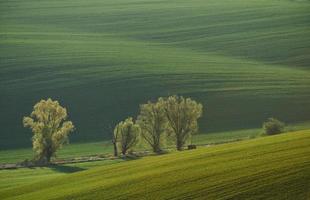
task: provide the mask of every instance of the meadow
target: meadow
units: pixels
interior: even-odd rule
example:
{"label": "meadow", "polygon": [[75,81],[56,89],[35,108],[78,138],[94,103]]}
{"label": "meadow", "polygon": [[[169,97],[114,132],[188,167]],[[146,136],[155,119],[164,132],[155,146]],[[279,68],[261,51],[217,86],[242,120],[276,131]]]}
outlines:
{"label": "meadow", "polygon": [[[193,136],[191,142],[196,145],[201,146],[209,145],[213,145],[251,139],[263,136],[263,132],[262,128],[255,128],[251,129],[244,129],[229,131],[209,133],[207,134],[200,133]],[[57,153],[56,158],[54,158],[54,161],[66,159],[78,158],[84,156],[92,156],[96,155],[109,156],[113,155],[113,147],[111,141],[98,141],[100,142],[78,143],[68,144],[63,146]],[[9,163],[14,163],[21,162],[27,159],[29,160],[33,159],[34,155],[32,148],[23,148],[19,149],[14,149],[4,150],[0,151],[0,164]],[[304,122],[306,123],[292,124],[288,124],[285,129],[286,132],[291,132],[293,131],[310,129],[310,122]],[[133,149],[138,152],[145,151],[151,151],[150,146],[148,145],[141,139],[138,145]],[[174,151],[175,144],[173,144],[173,140],[169,138],[163,145],[167,149],[165,150]]]}
{"label": "meadow", "polygon": [[[107,163],[88,170],[67,174],[56,172],[49,168],[42,168],[35,172],[31,169],[21,169],[14,173],[1,171],[0,198],[5,199],[81,199],[185,199],[274,199],[308,199],[310,195],[309,191],[310,169],[310,130],[304,130],[295,132],[224,144],[208,147],[201,147],[195,150],[176,152],[158,156],[150,156],[135,160],[116,163]],[[3,173],[10,174],[9,185],[5,185],[7,176],[3,176]],[[23,177],[26,184],[20,183]],[[33,180],[29,179],[29,175],[34,176]],[[17,176],[18,172],[24,176]]]}
{"label": "meadow", "polygon": [[[306,0],[103,0],[0,0],[0,163],[14,163],[33,158],[31,143],[32,132],[22,126],[22,117],[30,114],[36,101],[50,97],[66,107],[76,129],[70,136],[70,143],[59,150],[53,161],[95,156],[106,156],[105,160],[65,164],[51,164],[47,166],[0,170],[0,199],[51,199],[55,200],[76,199],[217,199],[290,199],[299,200],[310,199],[310,70],[310,1]],[[168,141],[165,145],[165,153],[160,155],[148,154],[144,156],[112,157],[111,133],[106,130],[106,125],[113,125],[129,116],[135,117],[138,113],[140,103],[175,94],[190,97],[204,105],[203,116],[199,121],[199,132],[193,136],[192,141],[198,148],[194,150],[175,151],[175,145]],[[276,117],[288,124],[283,135],[268,136],[262,134],[262,124],[268,117]],[[135,153],[150,151],[150,147],[142,142],[135,147]]]}
{"label": "meadow", "polygon": [[[113,147],[111,142],[107,141],[101,141],[99,142],[77,143],[66,145],[61,149],[57,152],[57,156],[55,160],[72,158],[84,156],[99,155],[113,155]],[[261,129],[247,129],[245,130],[230,131],[224,132],[220,132],[205,134],[199,134],[194,136],[192,142],[197,145],[211,145],[221,143],[225,143],[239,140],[243,140],[258,137],[261,135]],[[21,149],[13,149],[0,151],[0,163],[13,163],[20,162],[26,159],[31,160],[34,156],[32,148],[23,148]],[[137,147],[135,147],[135,151],[140,151],[151,150],[149,146],[141,139]],[[174,144],[168,144],[173,141],[168,141],[166,144],[166,148],[174,148]],[[310,122],[306,127],[308,126],[310,129]]]}
{"label": "meadow", "polygon": [[191,97],[204,104],[204,116],[199,122],[202,133],[222,132],[259,127],[266,118],[273,116],[289,123],[302,122],[309,119],[310,107],[310,79],[309,64],[310,58],[309,1],[281,0],[253,0],[249,1],[237,0],[171,0],[167,1],[157,0],[55,0],[51,1],[23,0],[8,1],[0,0],[0,128],[0,149],[30,148],[31,144],[31,132],[22,127],[22,117],[30,113],[34,104],[42,98],[51,97],[60,101],[68,110],[70,118],[77,128],[70,140],[75,143],[101,141],[110,138],[110,134],[104,131],[105,124],[121,120],[130,115],[135,116],[140,104],[157,97],[178,94]]}

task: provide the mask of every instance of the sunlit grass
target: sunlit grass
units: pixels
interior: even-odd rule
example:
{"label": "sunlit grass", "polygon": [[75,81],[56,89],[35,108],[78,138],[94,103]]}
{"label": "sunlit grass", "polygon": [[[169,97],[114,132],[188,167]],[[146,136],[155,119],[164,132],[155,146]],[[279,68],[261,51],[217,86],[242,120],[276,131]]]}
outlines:
{"label": "sunlit grass", "polygon": [[[274,136],[270,136],[244,141],[225,144],[209,147],[201,147],[195,150],[171,153],[166,155],[146,157],[136,160],[98,167],[68,175],[49,177],[50,169],[41,169],[47,171],[46,177],[42,176],[38,184],[35,179],[31,184],[14,187],[1,190],[0,195],[2,199],[116,199],[162,199],[166,198],[181,199],[187,198],[194,199],[232,199],[295,199],[305,199],[309,197],[308,188],[310,177],[309,171],[310,163],[309,155],[310,133],[308,129]],[[11,179],[13,184],[18,179]]]}

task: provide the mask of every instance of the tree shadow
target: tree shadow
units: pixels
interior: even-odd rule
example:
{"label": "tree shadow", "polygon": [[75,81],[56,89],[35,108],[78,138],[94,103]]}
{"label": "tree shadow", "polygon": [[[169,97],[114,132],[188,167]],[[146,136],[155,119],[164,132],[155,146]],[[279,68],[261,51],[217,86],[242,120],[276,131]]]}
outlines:
{"label": "tree shadow", "polygon": [[124,155],[120,157],[122,160],[127,161],[135,160],[140,159],[143,157],[141,156],[134,155],[128,154],[130,155],[125,155],[124,157]]}
{"label": "tree shadow", "polygon": [[47,166],[51,169],[57,172],[68,173],[72,173],[82,171],[86,169],[78,167],[74,166],[70,166],[62,165],[52,164],[54,165]]}

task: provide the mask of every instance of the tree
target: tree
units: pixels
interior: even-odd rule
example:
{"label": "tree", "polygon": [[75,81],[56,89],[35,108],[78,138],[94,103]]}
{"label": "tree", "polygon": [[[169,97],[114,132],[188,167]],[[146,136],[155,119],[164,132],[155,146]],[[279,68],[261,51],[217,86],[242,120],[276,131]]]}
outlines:
{"label": "tree", "polygon": [[263,123],[263,127],[265,134],[270,135],[282,133],[284,130],[285,124],[277,119],[275,118],[270,118],[265,122]]}
{"label": "tree", "polygon": [[140,107],[140,114],[139,114],[137,122],[141,128],[141,135],[144,140],[150,145],[155,153],[159,153],[162,151],[161,146],[162,135],[163,135],[167,126],[167,120],[164,111],[164,100],[160,97],[156,103],[149,102],[146,104],[142,104]]}
{"label": "tree", "polygon": [[116,126],[114,130],[114,134],[120,147],[121,151],[123,155],[126,155],[127,151],[135,146],[139,140],[140,129],[139,125],[135,124],[132,118],[130,117],[126,119],[127,120],[121,122],[117,125]]}
{"label": "tree", "polygon": [[188,138],[190,138],[198,129],[198,124],[197,120],[202,116],[202,108],[203,108],[202,104],[198,103],[190,98],[186,98],[177,96],[170,96],[165,100],[164,107],[165,114],[168,120],[168,124],[174,135],[176,140],[176,146],[177,150],[182,150],[182,149]]}
{"label": "tree", "polygon": [[23,120],[24,127],[28,127],[32,130],[33,134],[32,141],[33,145],[33,149],[36,155],[36,159],[41,162],[45,163],[49,163],[51,159],[55,154],[58,149],[62,147],[62,145],[68,142],[68,136],[74,129],[73,123],[70,121],[65,121],[67,118],[67,110],[60,105],[58,101],[54,101],[50,98],[46,100],[42,100],[35,105],[32,112],[29,117],[24,117]]}
{"label": "tree", "polygon": [[117,157],[118,155],[117,140],[118,140],[117,135],[117,130],[116,132],[113,128],[113,123],[108,123],[105,128],[105,130],[111,134],[112,138],[111,143],[112,141],[113,147],[114,156]]}

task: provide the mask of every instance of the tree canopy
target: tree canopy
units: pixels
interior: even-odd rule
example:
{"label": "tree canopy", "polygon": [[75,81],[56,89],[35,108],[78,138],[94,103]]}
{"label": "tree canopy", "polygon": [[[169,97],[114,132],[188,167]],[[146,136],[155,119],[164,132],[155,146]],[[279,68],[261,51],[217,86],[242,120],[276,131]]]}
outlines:
{"label": "tree canopy", "polygon": [[45,162],[50,162],[50,160],[55,154],[58,149],[61,148],[64,143],[68,142],[68,136],[74,129],[74,124],[70,121],[66,121],[67,117],[68,117],[66,108],[61,106],[58,101],[54,101],[50,98],[46,100],[42,100],[35,105],[32,112],[29,117],[23,117],[23,123],[25,127],[29,127],[33,133],[32,141],[33,145],[33,149],[36,155],[36,159]]}
{"label": "tree canopy", "polygon": [[130,117],[125,120],[126,121],[122,121],[118,124],[117,124],[114,130],[114,137],[117,138],[117,143],[119,144],[121,151],[123,155],[126,155],[127,151],[136,145],[139,140],[140,130],[140,129],[139,125],[135,124],[132,117]]}
{"label": "tree canopy", "polygon": [[137,122],[141,128],[141,134],[143,138],[152,148],[154,152],[158,153],[162,151],[161,146],[162,135],[164,134],[167,128],[167,119],[164,112],[164,107],[165,101],[161,98],[159,98],[157,102],[153,103],[149,101],[149,102],[140,106],[140,114],[139,114]]}
{"label": "tree canopy", "polygon": [[190,98],[185,98],[181,96],[175,96],[171,96],[165,99],[163,107],[164,107],[165,114],[167,118],[169,127],[170,127],[175,137],[176,141],[176,146],[178,150],[182,150],[182,148],[186,142],[198,129],[198,124],[197,120],[202,116],[202,108],[203,108],[202,104],[198,103]]}

